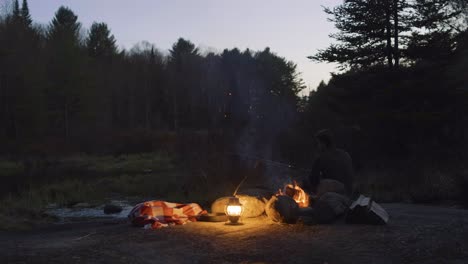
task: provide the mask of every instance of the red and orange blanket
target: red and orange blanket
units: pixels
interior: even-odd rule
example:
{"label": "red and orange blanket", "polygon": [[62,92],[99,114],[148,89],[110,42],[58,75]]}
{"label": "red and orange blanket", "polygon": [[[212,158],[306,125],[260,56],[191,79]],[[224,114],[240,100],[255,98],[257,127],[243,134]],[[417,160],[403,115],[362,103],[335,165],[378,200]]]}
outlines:
{"label": "red and orange blanket", "polygon": [[190,222],[196,221],[196,217],[203,214],[207,214],[207,211],[202,209],[198,204],[194,203],[185,204],[175,203],[155,200],[153,201],[149,201],[138,204],[132,209],[128,216],[132,224],[136,226],[145,227],[155,229],[172,225],[181,225]]}

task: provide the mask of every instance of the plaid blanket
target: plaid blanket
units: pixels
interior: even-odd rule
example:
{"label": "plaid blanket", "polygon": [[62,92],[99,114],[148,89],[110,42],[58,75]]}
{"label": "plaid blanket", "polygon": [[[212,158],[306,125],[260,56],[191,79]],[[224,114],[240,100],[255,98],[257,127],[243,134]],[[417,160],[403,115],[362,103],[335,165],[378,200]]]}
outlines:
{"label": "plaid blanket", "polygon": [[197,203],[183,204],[155,200],[153,201],[149,201],[138,204],[132,209],[128,216],[128,217],[133,225],[143,227],[148,227],[155,229],[168,226],[169,225],[181,225],[191,221],[196,221],[196,217],[202,214],[207,214],[206,210],[203,210]]}

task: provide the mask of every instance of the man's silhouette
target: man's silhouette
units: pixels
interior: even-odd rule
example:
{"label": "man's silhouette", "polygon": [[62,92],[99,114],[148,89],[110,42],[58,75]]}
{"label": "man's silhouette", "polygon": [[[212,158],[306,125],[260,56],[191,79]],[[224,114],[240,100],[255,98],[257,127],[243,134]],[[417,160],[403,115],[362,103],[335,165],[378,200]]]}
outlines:
{"label": "man's silhouette", "polygon": [[314,162],[311,173],[309,176],[309,180],[312,190],[315,191],[321,179],[331,179],[336,180],[344,184],[348,194],[352,194],[353,174],[354,174],[351,157],[346,151],[336,148],[333,141],[331,133],[329,130],[321,130],[315,135],[320,153],[319,157]]}

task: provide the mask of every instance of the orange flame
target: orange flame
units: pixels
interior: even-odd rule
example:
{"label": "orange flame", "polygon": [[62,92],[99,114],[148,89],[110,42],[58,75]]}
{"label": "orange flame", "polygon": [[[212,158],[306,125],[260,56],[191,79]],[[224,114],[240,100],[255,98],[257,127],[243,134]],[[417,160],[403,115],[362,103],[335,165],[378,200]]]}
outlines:
{"label": "orange flame", "polygon": [[309,196],[297,183],[298,182],[294,181],[293,184],[289,184],[285,185],[284,190],[279,189],[277,195],[286,195],[292,197],[296,202],[299,206],[300,208],[304,208],[309,206],[310,203]]}

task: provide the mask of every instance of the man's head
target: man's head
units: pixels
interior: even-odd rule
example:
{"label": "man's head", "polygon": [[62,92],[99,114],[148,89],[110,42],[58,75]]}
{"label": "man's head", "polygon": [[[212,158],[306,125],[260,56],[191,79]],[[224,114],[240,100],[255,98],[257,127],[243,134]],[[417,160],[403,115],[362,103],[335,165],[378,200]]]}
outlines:
{"label": "man's head", "polygon": [[315,137],[317,140],[319,148],[320,151],[324,151],[333,147],[334,146],[333,139],[331,131],[327,129],[325,129],[318,131],[315,135]]}

